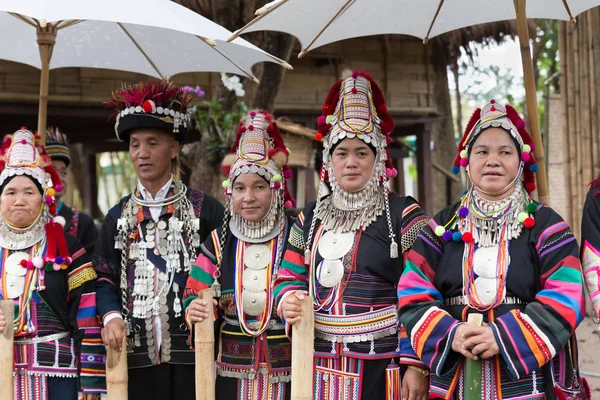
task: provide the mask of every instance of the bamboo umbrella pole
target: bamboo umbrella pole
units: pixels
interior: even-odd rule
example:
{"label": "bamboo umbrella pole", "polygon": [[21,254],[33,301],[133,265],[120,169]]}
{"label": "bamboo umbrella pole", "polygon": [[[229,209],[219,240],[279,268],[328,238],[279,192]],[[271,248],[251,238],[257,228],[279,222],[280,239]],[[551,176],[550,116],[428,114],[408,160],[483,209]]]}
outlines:
{"label": "bamboo umbrella pole", "polygon": [[[465,359],[465,392],[464,396],[465,400],[482,400],[482,359],[475,360]],[[474,326],[482,326],[483,322],[483,315],[472,313],[468,315],[467,324]]]}
{"label": "bamboo umbrella pole", "polygon": [[292,367],[291,400],[312,400],[314,396],[313,383],[314,331],[314,321],[313,300],[311,296],[307,295],[302,302],[302,316],[298,322],[292,326]]}
{"label": "bamboo umbrella pole", "polygon": [[40,94],[39,99],[38,124],[37,132],[41,137],[43,143],[45,143],[45,138],[47,122],[47,105],[48,97],[49,75],[49,67],[53,49],[56,41],[57,28],[52,24],[48,24],[45,20],[41,20],[37,28],[37,40],[39,48],[41,60]]}
{"label": "bamboo umbrella pole", "polygon": [[4,331],[0,336],[0,400],[13,400],[13,330],[14,306],[12,300],[0,300],[0,308],[5,315],[6,323]]}
{"label": "bamboo umbrella pole", "polygon": [[550,205],[550,198],[548,188],[544,148],[542,144],[538,107],[537,95],[532,63],[526,12],[526,0],[514,0],[514,4],[517,18],[517,28],[519,37],[525,85],[528,114],[529,118],[531,135],[535,146],[534,153],[539,169],[536,174],[537,188],[539,200],[542,204]]}
{"label": "bamboo umbrella pole", "polygon": [[200,291],[198,296],[206,302],[210,317],[194,324],[195,367],[195,380],[196,400],[215,400],[215,388],[216,382],[214,352],[214,324],[212,316],[213,314],[213,290],[211,288]]}
{"label": "bamboo umbrella pole", "polygon": [[106,373],[107,395],[110,400],[128,400],[128,378],[127,355],[127,339],[125,336],[121,347],[121,351],[116,350],[110,346],[108,346],[106,363]]}

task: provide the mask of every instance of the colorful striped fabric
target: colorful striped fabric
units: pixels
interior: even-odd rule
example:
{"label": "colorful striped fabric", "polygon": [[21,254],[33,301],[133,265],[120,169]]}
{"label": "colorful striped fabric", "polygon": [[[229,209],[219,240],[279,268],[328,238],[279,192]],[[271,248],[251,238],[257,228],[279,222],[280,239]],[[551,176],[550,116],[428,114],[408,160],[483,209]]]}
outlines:
{"label": "colorful striped fabric", "polygon": [[[527,304],[501,304],[483,315],[494,334],[501,353],[484,366],[492,383],[486,390],[490,395],[505,398],[543,398],[543,366],[555,357],[563,357],[565,346],[584,315],[583,283],[576,242],[567,224],[553,210],[542,206],[536,215],[536,225],[531,229],[524,230],[518,238],[512,240],[510,246],[511,264],[507,278],[506,295],[525,300]],[[405,257],[405,268],[398,287],[400,321],[406,327],[413,347],[417,354],[433,371],[431,394],[436,397],[448,398],[461,390],[463,357],[451,349],[454,335],[459,324],[464,321],[469,310],[468,306],[445,306],[444,299],[462,295],[462,275],[460,262],[464,247],[462,242],[444,242],[433,233],[436,225],[445,225],[453,215],[456,205],[439,213],[426,229],[421,232],[417,241]],[[559,382],[569,380],[564,371],[556,367],[555,376]]]}
{"label": "colorful striped fabric", "polygon": [[587,196],[583,210],[583,215],[581,227],[581,233],[582,245],[580,255],[583,269],[585,277],[585,281],[594,311],[596,319],[600,319],[600,199],[598,187],[600,180],[600,175],[590,186],[591,188]]}

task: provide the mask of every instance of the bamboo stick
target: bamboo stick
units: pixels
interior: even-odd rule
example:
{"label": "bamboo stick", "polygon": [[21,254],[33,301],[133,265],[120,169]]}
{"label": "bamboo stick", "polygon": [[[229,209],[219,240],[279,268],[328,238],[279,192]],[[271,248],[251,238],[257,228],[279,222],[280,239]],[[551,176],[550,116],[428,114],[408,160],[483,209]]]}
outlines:
{"label": "bamboo stick", "polygon": [[314,320],[313,301],[312,297],[307,295],[302,302],[302,317],[297,323],[293,325],[292,342],[292,367],[291,400],[312,400],[314,395],[313,384],[314,371],[313,370],[314,344]]}
{"label": "bamboo stick", "polygon": [[49,75],[49,67],[56,38],[56,27],[51,24],[46,24],[45,21],[37,28],[37,40],[39,48],[41,63],[40,88],[39,102],[38,121],[37,133],[41,136],[42,143],[45,143],[45,139],[47,122],[47,107],[48,97]]}
{"label": "bamboo stick", "polygon": [[127,355],[127,338],[124,336],[121,351],[116,350],[110,346],[108,346],[106,363],[106,373],[107,395],[110,400],[128,400],[128,378]]}
{"label": "bamboo stick", "polygon": [[535,145],[534,154],[539,168],[536,176],[538,196],[540,202],[550,206],[544,150],[541,137],[537,97],[536,84],[534,80],[533,67],[532,63],[526,12],[526,0],[514,0],[514,4],[517,18],[517,26],[521,51],[521,56],[523,68],[528,112],[530,124],[530,132]]}
{"label": "bamboo stick", "polygon": [[[482,359],[475,360],[465,359],[465,389],[464,400],[482,400]],[[483,314],[472,313],[467,316],[467,324],[474,326],[482,326],[483,322]]]}
{"label": "bamboo stick", "polygon": [[195,365],[196,400],[215,400],[215,388],[216,382],[214,352],[214,324],[212,316],[213,314],[213,293],[212,288],[201,290],[198,297],[203,299],[207,305],[209,317],[200,322],[194,324]]}
{"label": "bamboo stick", "polygon": [[13,400],[13,330],[14,306],[12,300],[0,300],[0,308],[5,315],[6,323],[4,331],[0,336],[0,400]]}

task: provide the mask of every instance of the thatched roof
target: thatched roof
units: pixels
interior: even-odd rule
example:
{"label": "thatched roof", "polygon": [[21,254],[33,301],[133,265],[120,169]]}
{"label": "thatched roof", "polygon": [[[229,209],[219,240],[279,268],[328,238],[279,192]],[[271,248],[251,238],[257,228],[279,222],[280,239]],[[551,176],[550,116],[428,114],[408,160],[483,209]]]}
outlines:
{"label": "thatched roof", "polygon": [[317,132],[315,130],[311,129],[299,124],[297,124],[285,117],[281,117],[276,120],[277,125],[282,132],[286,132],[294,135],[313,140],[314,136]]}

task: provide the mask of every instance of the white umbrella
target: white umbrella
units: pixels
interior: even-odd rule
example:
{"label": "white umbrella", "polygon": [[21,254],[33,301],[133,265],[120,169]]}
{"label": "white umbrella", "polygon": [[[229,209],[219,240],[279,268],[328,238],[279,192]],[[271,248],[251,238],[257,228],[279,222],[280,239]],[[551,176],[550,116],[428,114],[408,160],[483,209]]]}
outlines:
{"label": "white umbrella", "polygon": [[226,42],[231,33],[223,27],[184,7],[167,0],[105,0],[98,2],[75,0],[0,0],[0,58],[30,65],[40,69],[41,75],[38,132],[43,136],[45,132],[49,70],[66,67],[87,67],[129,71],[164,78],[180,73],[207,71],[224,72],[244,75],[258,83],[251,70],[254,64],[267,61],[276,62],[291,69],[288,64],[242,39]]}
{"label": "white umbrella", "polygon": [[276,0],[257,10],[256,18],[232,35],[232,39],[245,32],[272,30],[288,33],[298,38],[302,46],[301,57],[308,51],[326,44],[349,38],[382,34],[403,34],[418,37],[426,42],[430,38],[452,30],[483,23],[506,20],[517,19],[530,122],[530,129],[535,145],[535,156],[539,164],[537,176],[539,197],[542,202],[549,203],[545,164],[537,110],[537,101],[527,26],[527,17],[548,19],[571,20],[582,12],[600,5],[600,0],[455,0],[449,1],[435,0]]}

